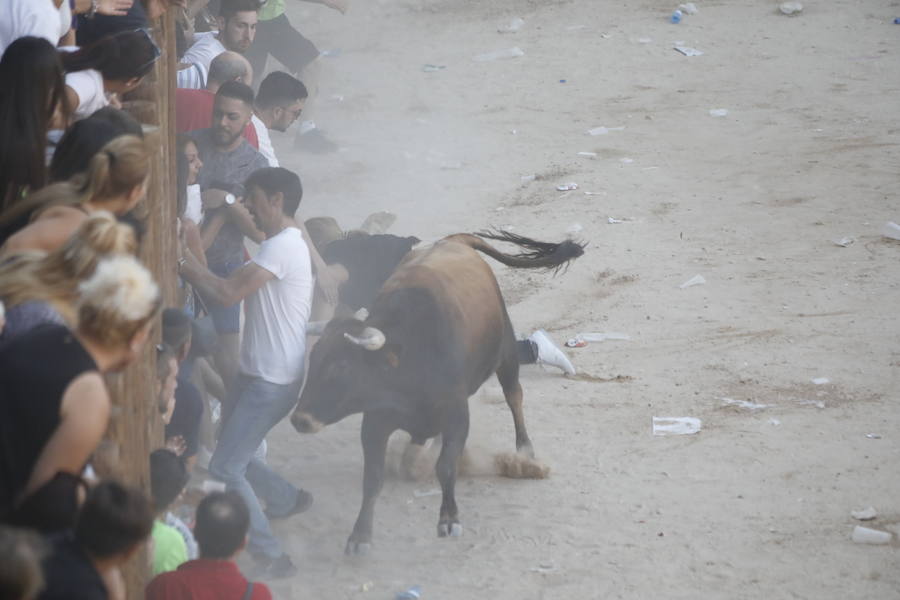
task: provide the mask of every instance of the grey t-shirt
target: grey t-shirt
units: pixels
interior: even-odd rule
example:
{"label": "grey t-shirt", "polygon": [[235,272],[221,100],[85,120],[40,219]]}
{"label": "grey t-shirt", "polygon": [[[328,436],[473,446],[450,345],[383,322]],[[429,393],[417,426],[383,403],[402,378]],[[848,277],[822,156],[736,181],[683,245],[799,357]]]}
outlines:
{"label": "grey t-shirt", "polygon": [[[230,152],[219,152],[213,142],[211,129],[191,131],[189,135],[195,140],[204,166],[198,174],[198,180],[201,190],[219,187],[240,196],[244,194],[244,181],[256,170],[269,166],[266,158],[243,139],[238,147]],[[243,263],[243,235],[239,228],[227,220],[206,253],[207,259],[211,267],[229,267],[229,271]]]}

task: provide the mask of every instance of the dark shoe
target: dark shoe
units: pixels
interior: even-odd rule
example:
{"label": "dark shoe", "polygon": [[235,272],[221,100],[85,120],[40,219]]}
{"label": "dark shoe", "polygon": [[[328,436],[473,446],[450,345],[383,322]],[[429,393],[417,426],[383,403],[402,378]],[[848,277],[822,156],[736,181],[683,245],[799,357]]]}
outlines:
{"label": "dark shoe", "polygon": [[282,554],[281,556],[273,560],[266,570],[263,576],[264,579],[278,579],[290,577],[294,575],[298,572],[298,568],[294,564],[291,559],[287,554]]}
{"label": "dark shoe", "polygon": [[267,510],[264,512],[269,520],[285,519],[297,514],[304,512],[312,506],[313,500],[313,496],[308,492],[302,489],[298,491],[297,498],[293,507],[284,515],[273,515]]}

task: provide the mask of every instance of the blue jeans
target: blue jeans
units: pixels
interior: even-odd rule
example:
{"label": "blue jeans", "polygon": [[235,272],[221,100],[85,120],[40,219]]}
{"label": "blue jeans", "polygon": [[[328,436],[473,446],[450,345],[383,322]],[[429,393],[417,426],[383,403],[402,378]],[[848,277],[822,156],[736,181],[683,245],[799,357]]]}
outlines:
{"label": "blue jeans", "polygon": [[228,490],[234,490],[242,496],[248,506],[250,517],[250,532],[248,550],[253,554],[276,558],[282,554],[280,543],[273,533],[259,500],[265,502],[268,512],[275,515],[287,515],[297,502],[298,489],[273,471],[265,464],[253,458],[256,450],[271,429],[289,413],[297,402],[302,380],[288,385],[273,384],[260,378],[240,374],[232,391],[235,402],[233,412],[224,425],[210,463],[210,474],[225,483]]}

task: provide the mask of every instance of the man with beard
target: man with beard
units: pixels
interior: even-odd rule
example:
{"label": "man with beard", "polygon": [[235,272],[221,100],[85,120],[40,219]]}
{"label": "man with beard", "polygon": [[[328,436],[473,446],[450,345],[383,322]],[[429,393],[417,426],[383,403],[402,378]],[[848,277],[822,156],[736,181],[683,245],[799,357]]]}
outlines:
{"label": "man with beard", "polygon": [[313,284],[310,254],[301,229],[294,217],[302,196],[302,187],[297,175],[283,168],[265,168],[255,172],[247,179],[245,203],[256,225],[266,236],[255,257],[227,278],[220,277],[206,269],[188,250],[179,262],[181,275],[205,295],[223,304],[236,303],[246,298],[246,326],[241,346],[240,373],[231,391],[233,414],[225,423],[210,463],[210,474],[226,483],[227,488],[240,494],[248,505],[250,516],[249,552],[265,568],[267,577],[291,576],[297,570],[273,533],[269,520],[288,517],[308,509],[313,496],[291,484],[253,455],[270,430],[288,414],[296,403],[303,380],[307,324],[310,313]]}
{"label": "man with beard", "polygon": [[255,37],[259,9],[261,4],[260,0],[222,0],[218,21],[218,32],[208,32],[196,34],[193,45],[187,50],[182,58],[182,63],[177,74],[177,86],[181,88],[204,89],[212,60],[227,50],[243,54],[249,49]]}
{"label": "man with beard", "polygon": [[[203,161],[203,166],[198,175],[206,215],[201,232],[209,269],[219,277],[228,277],[245,262],[244,239],[245,235],[259,244],[266,238],[257,228],[248,211],[238,199],[244,195],[243,183],[252,172],[269,165],[266,158],[251,146],[242,135],[251,118],[254,98],[251,88],[245,84],[230,80],[220,86],[213,103],[211,128],[193,131],[189,134],[195,141]],[[240,301],[225,306],[211,301],[208,305],[219,337],[215,363],[227,387],[236,375],[239,346]]]}

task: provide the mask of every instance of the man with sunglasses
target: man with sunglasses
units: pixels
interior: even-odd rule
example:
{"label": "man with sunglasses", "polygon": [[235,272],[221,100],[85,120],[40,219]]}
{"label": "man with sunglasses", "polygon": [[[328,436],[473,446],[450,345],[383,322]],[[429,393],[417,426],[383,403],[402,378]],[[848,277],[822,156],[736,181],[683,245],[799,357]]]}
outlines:
{"label": "man with sunglasses", "polygon": [[254,105],[254,113],[251,118],[259,143],[258,149],[268,161],[271,168],[280,166],[269,135],[268,130],[284,132],[299,118],[308,95],[307,89],[302,82],[289,74],[281,71],[273,71],[262,81]]}

